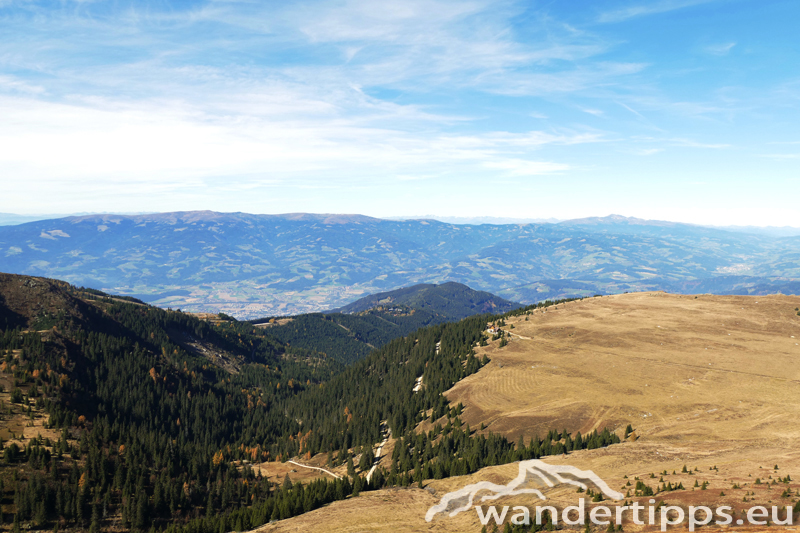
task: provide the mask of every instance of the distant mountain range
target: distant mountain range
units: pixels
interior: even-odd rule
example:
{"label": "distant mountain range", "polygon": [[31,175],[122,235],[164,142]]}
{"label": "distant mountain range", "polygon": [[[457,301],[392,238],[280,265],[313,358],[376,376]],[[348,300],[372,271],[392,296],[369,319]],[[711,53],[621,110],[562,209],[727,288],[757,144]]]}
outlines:
{"label": "distant mountain range", "polygon": [[56,215],[20,215],[9,213],[0,213],[0,226],[11,225],[16,225],[34,221],[58,218]]}
{"label": "distant mountain range", "polygon": [[436,220],[440,222],[455,224],[468,224],[472,225],[487,224],[520,224],[543,223],[556,223],[561,222],[561,219],[551,218],[530,218],[508,217],[475,216],[465,217],[426,215],[424,216],[408,216],[388,217],[387,220],[417,220],[421,219],[432,220]]}
{"label": "distant mountain range", "polygon": [[757,294],[773,292],[799,293],[800,285],[800,236],[784,237],[614,216],[566,221],[556,224],[449,224],[432,220],[382,220],[359,215],[328,215],[306,214],[262,215],[203,211],[139,215],[94,215],[64,218],[0,227],[0,271],[58,278],[77,284],[134,296],[155,304],[191,310],[223,311],[241,318],[297,314],[341,307],[367,294],[389,291],[417,284],[454,281],[522,303],[560,297],[659,289],[670,291]]}
{"label": "distant mountain range", "polygon": [[[59,214],[61,215],[52,214],[24,215],[9,213],[0,213],[0,226],[15,225],[36,221],[79,216],[84,216],[92,214],[87,212],[81,213]],[[130,214],[142,214],[140,213],[127,213]]]}

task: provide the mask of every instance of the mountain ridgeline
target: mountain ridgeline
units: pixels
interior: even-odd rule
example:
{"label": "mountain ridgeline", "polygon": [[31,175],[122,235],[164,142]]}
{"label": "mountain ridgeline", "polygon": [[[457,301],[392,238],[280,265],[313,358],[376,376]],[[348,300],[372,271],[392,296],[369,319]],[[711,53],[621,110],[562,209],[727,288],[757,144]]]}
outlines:
{"label": "mountain ridgeline", "polygon": [[503,299],[486,292],[475,291],[462,284],[451,282],[438,285],[424,284],[362,298],[342,308],[326,313],[314,313],[285,318],[268,318],[255,320],[250,322],[264,328],[265,333],[289,345],[321,353],[338,361],[347,364],[362,358],[375,349],[383,346],[393,339],[405,336],[423,327],[457,321],[473,315],[490,313],[501,314],[524,306]]}
{"label": "mountain ridgeline", "polygon": [[355,215],[321,215],[305,214],[259,215],[202,211],[138,215],[93,215],[32,222],[0,228],[0,255],[4,271],[53,278],[135,297],[162,306],[194,311],[222,311],[242,319],[315,312],[340,307],[364,295],[388,291],[417,284],[454,281],[526,304],[554,298],[646,290],[751,294],[800,292],[800,237],[775,237],[682,224],[616,217],[568,221],[556,224],[454,225],[431,220],[384,220]]}
{"label": "mountain ridgeline", "polygon": [[409,307],[421,311],[426,311],[450,321],[459,320],[475,314],[485,313],[502,314],[524,305],[506,300],[484,291],[476,291],[463,284],[454,282],[448,282],[439,285],[431,284],[422,284],[367,296],[333,311],[341,313],[357,313],[380,307],[389,308],[399,306]]}
{"label": "mountain ridgeline", "polygon": [[[0,278],[0,347],[5,427],[0,478],[0,504],[13,511],[14,528],[160,530],[199,533],[251,529],[274,519],[284,519],[376,487],[397,486],[474,471],[480,467],[574,449],[609,445],[620,440],[608,431],[577,438],[557,432],[515,445],[501,436],[473,430],[460,421],[461,406],[450,406],[443,393],[489,361],[475,357],[474,347],[488,341],[484,331],[489,320],[501,324],[505,315],[531,312],[529,308],[513,310],[504,315],[479,315],[419,329],[411,335],[394,339],[360,361],[346,367],[316,352],[283,343],[252,324],[230,321],[213,324],[181,312],[161,309],[46,279],[2,274]],[[348,464],[348,477],[303,485],[264,477],[249,464],[311,456],[327,453],[331,466]],[[403,441],[391,468],[380,467],[368,483],[365,478],[373,444],[380,441],[384,424]],[[430,420],[434,429],[417,435],[416,428],[421,421]],[[413,390],[419,377],[425,386]]]}

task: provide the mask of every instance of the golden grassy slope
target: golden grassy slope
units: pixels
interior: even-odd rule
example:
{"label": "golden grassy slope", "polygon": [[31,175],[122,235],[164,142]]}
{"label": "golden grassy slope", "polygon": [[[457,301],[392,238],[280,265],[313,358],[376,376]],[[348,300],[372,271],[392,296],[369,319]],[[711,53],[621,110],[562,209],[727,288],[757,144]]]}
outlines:
{"label": "golden grassy slope", "polygon": [[785,296],[754,297],[682,296],[659,293],[640,293],[589,299],[531,315],[528,320],[514,318],[510,345],[499,350],[495,344],[485,349],[493,361],[482,371],[460,382],[448,394],[449,400],[467,405],[465,420],[473,425],[485,422],[491,430],[514,436],[523,431],[528,436],[555,428],[586,432],[596,427],[633,425],[641,436],[662,441],[707,441],[751,438],[755,429],[772,438],[798,438],[800,427],[793,422],[800,413],[800,365],[800,319],[793,310],[800,304],[800,298]]}
{"label": "golden grassy slope", "polygon": [[[488,429],[516,439],[521,432],[528,438],[555,429],[586,432],[607,426],[621,430],[630,422],[640,439],[603,449],[546,458],[547,462],[593,470],[617,490],[637,476],[654,488],[659,483],[648,475],[667,470],[664,481],[682,482],[687,490],[658,496],[671,504],[728,504],[737,508],[791,503],[797,498],[781,499],[779,493],[788,487],[797,492],[800,485],[754,485],[756,476],[766,480],[788,474],[800,481],[800,318],[795,313],[800,297],[683,296],[660,293],[639,293],[589,299],[510,320],[512,339],[504,349],[496,342],[477,351],[487,353],[493,361],[479,372],[458,383],[446,394],[451,402],[465,404],[463,419],[476,429],[483,421]],[[424,523],[424,513],[444,493],[484,479],[505,484],[517,474],[517,464],[484,469],[474,475],[429,482],[435,497],[418,489],[381,491],[331,505],[313,513],[268,526],[265,531],[480,531],[475,512]],[[547,494],[555,503],[574,504],[575,493],[559,488]],[[691,490],[695,480],[710,482],[708,491]],[[692,475],[679,473],[684,465],[699,471]],[[750,503],[741,502],[747,492],[753,492]]]}

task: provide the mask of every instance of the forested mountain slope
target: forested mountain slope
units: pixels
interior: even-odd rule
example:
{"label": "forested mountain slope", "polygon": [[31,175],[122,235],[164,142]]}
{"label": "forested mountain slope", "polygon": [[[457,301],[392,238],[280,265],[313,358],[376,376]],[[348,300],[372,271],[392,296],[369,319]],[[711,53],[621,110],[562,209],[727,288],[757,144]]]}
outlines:
{"label": "forested mountain slope", "polygon": [[263,329],[264,333],[286,344],[320,353],[342,363],[347,364],[361,359],[375,349],[383,346],[393,339],[407,335],[422,327],[448,322],[446,318],[427,311],[420,311],[406,307],[397,307],[390,309],[374,309],[353,315],[337,313],[329,314],[316,313],[299,315],[269,322],[271,319],[254,320],[252,323]]}
{"label": "forested mountain slope", "polygon": [[381,347],[393,339],[410,334],[421,327],[456,321],[476,314],[503,313],[523,306],[481,291],[475,291],[462,284],[450,282],[439,285],[424,284],[369,296],[329,313],[306,314],[282,319],[258,319],[250,322],[264,328],[265,333],[287,344],[323,353],[343,363],[349,363],[362,358],[375,348]]}
{"label": "forested mountain slope", "polygon": [[476,291],[463,284],[454,282],[449,282],[438,285],[432,284],[420,284],[391,291],[370,295],[332,311],[342,313],[359,313],[378,307],[388,308],[396,306],[403,306],[415,309],[428,311],[449,320],[458,320],[475,314],[484,313],[500,314],[523,306],[483,291]]}
{"label": "forested mountain slope", "polygon": [[[213,325],[186,314],[117,299],[46,279],[0,274],[0,306],[5,326],[0,335],[3,418],[3,461],[0,467],[0,504],[17,527],[74,529],[171,530],[210,532],[248,529],[272,519],[287,518],[369,489],[470,472],[482,466],[563,451],[565,435],[555,433],[516,446],[502,437],[472,430],[459,420],[460,408],[449,406],[442,393],[489,361],[476,359],[473,348],[486,341],[487,314],[429,327],[393,341],[366,358],[345,368],[321,355],[281,343],[250,324],[231,322]],[[342,479],[300,485],[261,477],[248,464],[322,453],[338,464],[357,462],[360,470]],[[391,468],[380,468],[368,484],[363,476],[373,444],[380,440],[382,422],[402,441]],[[615,436],[606,432],[579,440],[584,448],[615,443]],[[415,437],[416,424],[428,418],[436,427]],[[421,376],[424,387],[414,392],[414,385]]]}

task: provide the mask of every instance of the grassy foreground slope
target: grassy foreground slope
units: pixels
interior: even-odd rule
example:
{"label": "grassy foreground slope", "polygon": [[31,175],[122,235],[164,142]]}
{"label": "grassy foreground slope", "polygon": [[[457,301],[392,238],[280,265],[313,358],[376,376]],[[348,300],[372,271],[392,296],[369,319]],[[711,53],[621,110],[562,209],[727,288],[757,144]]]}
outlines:
{"label": "grassy foreground slope", "polygon": [[[613,487],[644,505],[652,498],[670,505],[729,505],[737,511],[757,505],[796,506],[800,493],[800,369],[800,296],[682,296],[657,292],[619,295],[573,302],[507,319],[508,344],[501,348],[499,339],[475,350],[490,355],[491,362],[446,392],[450,404],[464,404],[463,420],[474,428],[482,424],[514,441],[523,433],[526,439],[555,427],[584,432],[606,426],[623,430],[629,422],[635,430],[630,440],[620,445],[545,458],[548,463],[570,465],[594,471]],[[426,482],[424,488],[372,492],[368,498],[341,501],[303,516],[266,526],[262,531],[481,531],[474,511],[425,523],[424,514],[443,494],[482,480],[505,484],[517,475],[516,463],[482,469],[476,474]],[[574,489],[556,488],[545,492],[551,503],[561,507],[577,503]],[[519,497],[496,500],[499,505],[537,505],[536,499]],[[636,477],[655,493],[651,496],[635,491]],[[632,524],[624,526],[627,532],[642,529]],[[754,531],[760,528],[743,526],[739,531]],[[667,491],[666,483],[682,488]]]}

